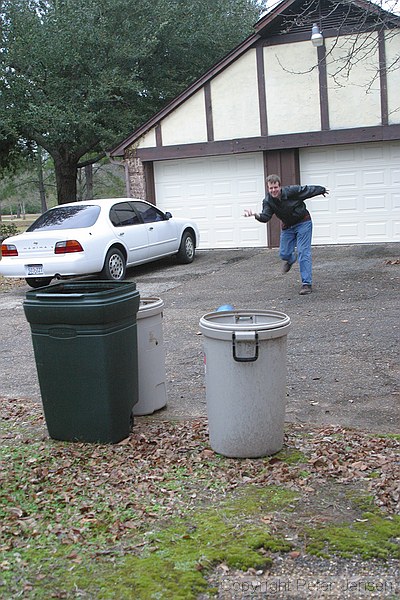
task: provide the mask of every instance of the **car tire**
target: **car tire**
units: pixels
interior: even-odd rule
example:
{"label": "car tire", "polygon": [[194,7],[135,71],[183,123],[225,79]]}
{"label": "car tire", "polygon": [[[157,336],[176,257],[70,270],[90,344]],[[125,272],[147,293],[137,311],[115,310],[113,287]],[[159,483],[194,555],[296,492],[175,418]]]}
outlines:
{"label": "car tire", "polygon": [[38,278],[30,277],[25,279],[27,284],[31,287],[36,289],[42,287],[47,286],[51,283],[52,279],[53,278]]}
{"label": "car tire", "polygon": [[195,253],[195,243],[194,238],[192,233],[187,231],[183,234],[179,250],[177,254],[178,261],[184,264],[188,264],[194,261]]}
{"label": "car tire", "polygon": [[126,260],[122,252],[117,248],[111,248],[107,253],[103,269],[101,273],[102,278],[109,280],[117,281],[121,281],[125,279],[126,271]]}

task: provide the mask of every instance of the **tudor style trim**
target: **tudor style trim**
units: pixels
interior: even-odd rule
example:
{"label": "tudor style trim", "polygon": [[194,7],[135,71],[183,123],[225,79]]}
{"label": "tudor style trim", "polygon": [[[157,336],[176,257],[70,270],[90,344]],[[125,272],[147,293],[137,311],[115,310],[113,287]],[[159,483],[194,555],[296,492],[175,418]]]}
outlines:
{"label": "tudor style trim", "polygon": [[[285,15],[297,5],[301,5],[302,0],[287,0],[280,3],[257,22],[254,26],[255,33],[247,38],[160,111],[109,152],[110,156],[124,156],[125,150],[151,129],[159,126],[162,120],[194,94],[203,88],[205,93],[207,84],[239,57],[252,47],[277,45],[310,40],[310,24],[316,15],[305,15],[301,26],[296,25],[296,34],[286,30],[282,32],[279,28]],[[400,17],[384,10],[380,7],[365,0],[351,0],[350,6],[367,13],[371,18],[362,23],[357,25],[356,30],[358,34],[376,29],[376,19],[385,18],[385,28],[400,27]],[[321,121],[322,129],[329,129],[327,94],[326,79],[326,67],[325,60],[322,55],[323,47],[317,49],[320,71],[321,111]],[[339,35],[354,33],[354,25],[341,24],[340,31],[329,22],[324,27],[324,39],[335,38]],[[380,69],[381,77],[385,77],[384,48],[383,32],[380,32]],[[208,142],[213,139],[211,112],[206,110]],[[261,128],[267,121],[263,117],[263,101],[260,95],[260,104]],[[162,146],[161,131],[156,131],[156,140],[157,146]],[[257,56],[257,68],[260,76],[261,58],[258,49]],[[321,12],[322,23],[328,17]],[[262,128],[261,135],[268,135]],[[206,101],[206,107],[213,108]],[[385,126],[388,121],[382,120]],[[381,94],[386,94],[384,89]],[[382,106],[386,105],[383,100]],[[259,76],[259,85],[261,80]]]}
{"label": "tudor style trim", "polygon": [[329,116],[328,87],[327,77],[327,73],[326,54],[325,45],[324,45],[317,48],[319,76],[320,109],[321,125],[321,129],[324,131],[330,129]]}
{"label": "tudor style trim", "polygon": [[267,110],[266,95],[265,79],[264,62],[264,56],[263,47],[257,44],[256,51],[257,74],[258,84],[259,112],[260,118],[260,126],[261,136],[267,136],[268,134]]}
{"label": "tudor style trim", "polygon": [[389,125],[388,104],[387,76],[386,54],[385,49],[385,40],[383,31],[379,31],[378,36],[379,67],[380,86],[381,98],[381,121],[384,126]]}
{"label": "tudor style trim", "polygon": [[178,145],[165,147],[145,148],[135,149],[135,155],[143,161],[161,160],[183,158],[191,158],[205,156],[214,156],[226,154],[290,149],[297,148],[325,146],[337,144],[346,144],[366,142],[400,140],[400,124],[336,130],[330,130],[271,136],[262,136],[254,138],[249,138]]}
{"label": "tudor style trim", "polygon": [[204,86],[204,95],[206,116],[207,138],[208,142],[213,142],[214,140],[213,116],[212,111],[212,106],[211,89],[210,82],[207,82]]}

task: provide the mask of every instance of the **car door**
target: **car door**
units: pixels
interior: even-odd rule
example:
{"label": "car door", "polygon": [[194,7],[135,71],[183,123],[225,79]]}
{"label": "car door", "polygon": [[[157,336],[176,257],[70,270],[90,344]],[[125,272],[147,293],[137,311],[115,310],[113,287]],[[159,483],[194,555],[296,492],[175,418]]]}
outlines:
{"label": "car door", "polygon": [[175,253],[179,248],[180,241],[177,236],[177,227],[173,220],[169,219],[163,212],[153,205],[140,201],[133,201],[132,204],[147,228],[148,233],[149,253],[149,257],[154,258]]}
{"label": "car door", "polygon": [[127,263],[132,264],[148,261],[149,252],[148,226],[142,223],[130,202],[119,202],[112,206],[110,213],[110,220],[114,229],[115,235],[120,238],[127,249],[128,253]]}

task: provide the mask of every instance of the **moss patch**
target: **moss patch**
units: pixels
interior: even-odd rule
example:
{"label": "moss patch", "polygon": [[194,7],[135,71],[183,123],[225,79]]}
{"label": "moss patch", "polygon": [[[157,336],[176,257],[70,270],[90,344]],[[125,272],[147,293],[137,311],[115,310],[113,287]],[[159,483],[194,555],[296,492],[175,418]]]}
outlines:
{"label": "moss patch", "polygon": [[295,448],[284,447],[281,451],[274,455],[272,460],[278,459],[290,465],[299,464],[305,464],[308,460],[305,454],[299,450]]}
{"label": "moss patch", "polygon": [[[231,568],[245,570],[249,568],[264,569],[272,563],[269,552],[288,552],[292,547],[286,540],[270,534],[262,517],[269,512],[289,508],[295,498],[295,493],[279,488],[264,488],[250,487],[234,499],[215,508],[191,512],[162,529],[150,532],[132,546],[133,550],[127,549],[115,554],[112,558],[99,556],[89,564],[88,558],[82,560],[77,550],[78,563],[71,560],[71,568],[67,571],[63,569],[53,570],[51,581],[41,582],[41,592],[46,588],[60,594],[79,593],[85,597],[129,599],[137,596],[143,600],[158,598],[195,599],[200,592],[206,592],[208,585],[205,576],[215,564],[224,563]],[[52,556],[52,564],[57,564],[56,556]]]}
{"label": "moss patch", "polygon": [[350,524],[326,527],[316,530],[309,529],[305,530],[306,542],[306,552],[323,557],[329,557],[332,553],[337,554],[345,558],[350,558],[358,555],[365,560],[376,558],[381,559],[400,558],[400,546],[398,540],[400,536],[400,517],[368,512],[363,514],[362,518]]}

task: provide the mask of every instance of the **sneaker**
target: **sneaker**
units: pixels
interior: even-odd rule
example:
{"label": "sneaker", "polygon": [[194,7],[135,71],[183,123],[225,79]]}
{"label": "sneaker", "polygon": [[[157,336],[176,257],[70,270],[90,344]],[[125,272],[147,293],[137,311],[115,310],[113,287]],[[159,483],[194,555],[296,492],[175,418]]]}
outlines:
{"label": "sneaker", "polygon": [[301,295],[306,295],[311,293],[312,291],[312,286],[308,284],[303,284],[301,289],[299,293]]}
{"label": "sneaker", "polygon": [[304,296],[307,294],[311,294],[312,290],[312,288],[310,284],[306,283],[302,285],[301,288],[300,293],[299,291],[300,296]]}
{"label": "sneaker", "polygon": [[282,268],[282,272],[284,273],[288,273],[289,272],[291,268],[293,263],[285,262],[284,263]]}

